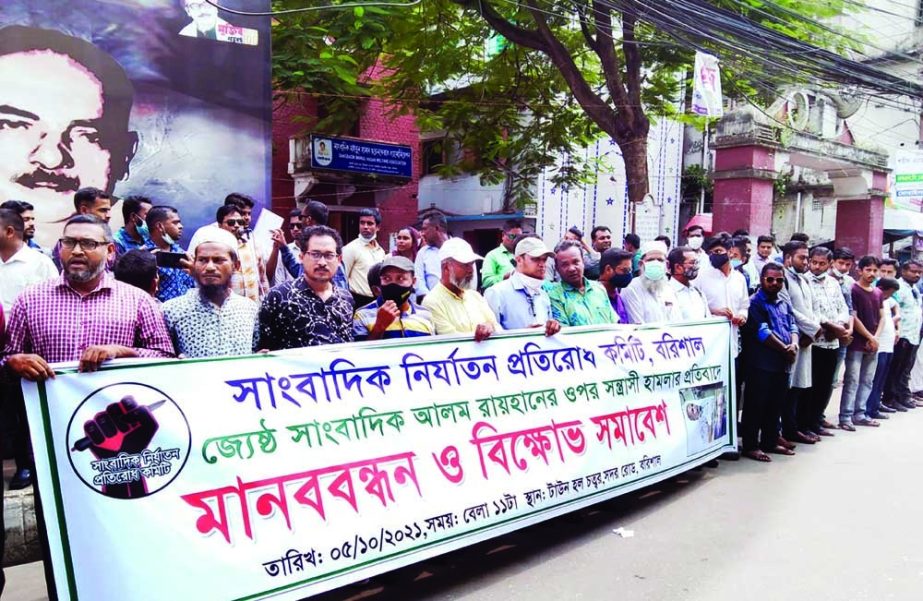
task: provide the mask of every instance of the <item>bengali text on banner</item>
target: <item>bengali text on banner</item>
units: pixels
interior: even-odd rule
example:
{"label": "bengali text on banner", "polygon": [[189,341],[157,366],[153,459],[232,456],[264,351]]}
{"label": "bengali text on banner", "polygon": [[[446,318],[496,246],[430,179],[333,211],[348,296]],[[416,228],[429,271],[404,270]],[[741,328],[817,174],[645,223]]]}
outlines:
{"label": "bengali text on banner", "polygon": [[55,580],[60,599],[298,599],[477,542],[637,489],[704,463],[736,445],[730,329],[726,320],[656,327],[573,328],[547,339],[538,332],[508,332],[482,343],[452,338],[332,346],[230,359],[114,364],[93,374],[76,374],[70,366],[59,366],[57,378],[42,384],[24,383]]}

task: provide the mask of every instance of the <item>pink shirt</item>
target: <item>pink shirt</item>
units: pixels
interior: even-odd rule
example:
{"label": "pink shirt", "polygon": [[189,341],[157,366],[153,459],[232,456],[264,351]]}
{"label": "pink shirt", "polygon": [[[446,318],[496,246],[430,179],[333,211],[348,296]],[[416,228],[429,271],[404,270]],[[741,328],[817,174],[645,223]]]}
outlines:
{"label": "pink shirt", "polygon": [[26,288],[13,304],[7,323],[7,339],[3,351],[3,358],[20,353],[35,353],[50,363],[78,360],[86,348],[95,345],[116,344],[132,348],[142,357],[172,357],[174,353],[161,311],[155,300],[139,289],[115,280],[111,273],[106,272],[95,290],[82,298],[61,276]]}

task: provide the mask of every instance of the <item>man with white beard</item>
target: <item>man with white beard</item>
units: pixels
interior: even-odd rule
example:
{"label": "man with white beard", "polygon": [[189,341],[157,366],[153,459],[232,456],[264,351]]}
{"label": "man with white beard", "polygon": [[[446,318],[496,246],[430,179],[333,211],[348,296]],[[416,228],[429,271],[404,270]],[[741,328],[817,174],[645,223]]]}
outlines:
{"label": "man with white beard", "polygon": [[643,244],[640,249],[640,276],[633,279],[621,294],[631,323],[669,322],[677,320],[677,304],[675,295],[666,276],[666,265],[667,249],[664,243],[657,241],[650,241]]}
{"label": "man with white beard", "polygon": [[475,290],[466,289],[473,282],[475,261],[483,258],[475,253],[468,242],[460,238],[452,238],[445,241],[437,252],[441,267],[441,280],[424,298],[422,305],[431,312],[433,322],[437,334],[473,334],[476,341],[483,341],[496,331],[502,329],[486,300]]}

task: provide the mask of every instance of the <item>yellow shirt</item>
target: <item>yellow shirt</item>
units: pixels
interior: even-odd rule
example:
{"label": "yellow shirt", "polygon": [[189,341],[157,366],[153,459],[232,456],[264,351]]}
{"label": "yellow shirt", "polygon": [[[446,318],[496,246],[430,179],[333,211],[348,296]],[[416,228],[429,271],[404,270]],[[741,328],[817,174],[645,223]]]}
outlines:
{"label": "yellow shirt", "polygon": [[437,334],[473,334],[478,325],[484,323],[491,323],[496,330],[502,330],[487,302],[478,292],[471,290],[466,290],[461,297],[451,291],[440,282],[424,297],[422,305],[431,312],[433,322]]}
{"label": "yellow shirt", "polygon": [[359,237],[343,247],[342,256],[343,267],[347,278],[350,291],[356,294],[368,297],[374,296],[368,283],[368,271],[374,265],[384,260],[386,253],[374,238],[370,243]]}

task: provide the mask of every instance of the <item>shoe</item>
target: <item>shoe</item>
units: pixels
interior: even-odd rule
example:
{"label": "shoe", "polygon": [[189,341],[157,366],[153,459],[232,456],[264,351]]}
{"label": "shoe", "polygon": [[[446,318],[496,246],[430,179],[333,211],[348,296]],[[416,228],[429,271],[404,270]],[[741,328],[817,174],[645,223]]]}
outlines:
{"label": "shoe", "polygon": [[896,412],[906,412],[909,410],[902,405],[897,403],[891,404],[893,403],[884,403],[881,405]]}
{"label": "shoe", "polygon": [[854,426],[852,424],[844,422],[844,423],[839,424],[839,429],[845,430],[846,431],[855,432],[856,430]]}
{"label": "shoe", "polygon": [[869,417],[873,419],[880,420],[885,420],[889,419],[889,416],[882,413],[876,413],[874,414],[869,414]]}
{"label": "shoe", "polygon": [[820,437],[831,437],[835,436],[833,432],[825,428],[820,428],[812,431],[812,433]]}
{"label": "shoe", "polygon": [[898,411],[897,410],[887,406],[883,404],[879,406],[879,412],[882,413],[895,413]]}
{"label": "shoe", "polygon": [[909,410],[909,409],[913,409],[917,408],[917,406],[916,402],[910,401],[898,401],[899,405],[904,407]]}
{"label": "shoe", "polygon": [[821,423],[822,428],[827,429],[836,429],[837,425],[830,422],[824,419]]}
{"label": "shoe", "polygon": [[787,440],[784,437],[780,436],[777,438],[776,445],[778,446],[782,446],[790,450],[794,450],[797,445]]}
{"label": "shoe", "polygon": [[32,471],[28,469],[19,469],[10,481],[9,486],[9,490],[19,490],[24,489],[32,485],[33,481]]}

